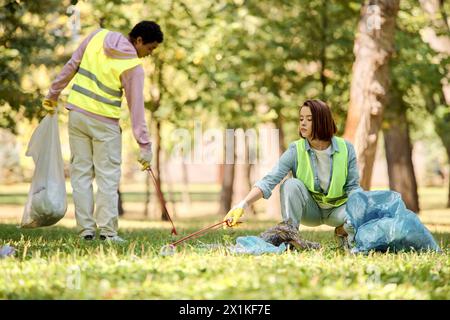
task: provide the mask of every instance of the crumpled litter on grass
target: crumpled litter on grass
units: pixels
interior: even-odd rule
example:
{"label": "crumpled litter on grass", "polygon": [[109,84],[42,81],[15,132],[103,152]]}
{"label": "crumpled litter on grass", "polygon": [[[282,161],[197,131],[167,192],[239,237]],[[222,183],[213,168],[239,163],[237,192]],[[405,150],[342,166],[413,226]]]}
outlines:
{"label": "crumpled litter on grass", "polygon": [[274,253],[279,254],[285,251],[289,248],[300,250],[314,249],[318,249],[321,247],[319,243],[309,241],[301,238],[298,229],[293,226],[290,222],[282,222],[270,228],[262,233],[258,236],[252,236],[238,237],[236,240],[236,245],[229,247],[230,253],[243,254],[248,254],[259,255],[267,253]]}
{"label": "crumpled litter on grass", "polygon": [[293,224],[288,221],[283,221],[275,226],[270,228],[259,235],[263,240],[274,245],[274,246],[278,246],[283,243],[298,250],[316,249],[320,249],[322,247],[319,243],[306,240],[301,238],[298,229]]}
{"label": "crumpled litter on grass", "polygon": [[228,247],[230,253],[237,254],[246,254],[259,255],[267,253],[274,253],[279,254],[287,250],[286,243],[283,243],[278,246],[276,246],[263,240],[262,238],[255,236],[241,236],[236,239],[236,244]]}
{"label": "crumpled litter on grass", "polygon": [[9,256],[13,256],[15,253],[15,249],[12,247],[8,245],[6,245],[1,248],[0,249],[0,258],[8,257]]}

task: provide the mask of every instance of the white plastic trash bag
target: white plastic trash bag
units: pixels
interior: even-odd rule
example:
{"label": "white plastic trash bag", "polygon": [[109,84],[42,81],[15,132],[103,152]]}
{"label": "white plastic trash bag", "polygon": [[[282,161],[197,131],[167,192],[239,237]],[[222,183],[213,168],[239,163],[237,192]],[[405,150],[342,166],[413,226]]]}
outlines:
{"label": "white plastic trash bag", "polygon": [[67,204],[63,162],[61,149],[57,114],[53,115],[46,115],[35,130],[29,142],[26,155],[32,157],[35,164],[35,169],[26,205],[24,209],[21,225],[22,228],[31,228],[49,226],[54,224],[64,217],[67,208]]}

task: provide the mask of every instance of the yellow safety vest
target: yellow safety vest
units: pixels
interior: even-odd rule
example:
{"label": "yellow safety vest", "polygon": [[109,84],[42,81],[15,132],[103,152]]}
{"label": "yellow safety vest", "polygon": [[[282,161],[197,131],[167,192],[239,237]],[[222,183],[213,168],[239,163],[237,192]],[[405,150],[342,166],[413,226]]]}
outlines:
{"label": "yellow safety vest", "polygon": [[343,188],[346,182],[348,173],[348,153],[346,144],[344,138],[335,137],[338,145],[339,151],[334,152],[332,164],[332,176],[328,192],[326,195],[315,190],[314,185],[314,174],[309,155],[306,149],[306,139],[300,139],[296,141],[297,153],[297,166],[296,175],[297,179],[301,180],[310,192],[315,201],[319,203],[326,204],[336,207],[340,206],[346,202],[348,197]]}
{"label": "yellow safety vest", "polygon": [[107,117],[120,119],[121,107],[123,93],[120,79],[120,75],[126,70],[130,69],[142,63],[139,58],[125,59],[115,59],[105,55],[103,47],[104,39],[109,31],[105,29],[101,29],[89,42],[84,53],[78,70],[75,76],[72,88],[68,98],[68,102],[78,107],[93,113]]}

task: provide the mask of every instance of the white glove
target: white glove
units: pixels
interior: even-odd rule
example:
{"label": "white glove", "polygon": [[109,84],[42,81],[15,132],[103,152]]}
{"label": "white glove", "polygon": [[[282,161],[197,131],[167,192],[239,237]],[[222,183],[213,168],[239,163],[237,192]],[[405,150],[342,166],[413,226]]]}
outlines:
{"label": "white glove", "polygon": [[148,149],[141,149],[140,155],[138,161],[142,166],[142,171],[147,170],[150,168],[152,159],[152,151],[151,147]]}

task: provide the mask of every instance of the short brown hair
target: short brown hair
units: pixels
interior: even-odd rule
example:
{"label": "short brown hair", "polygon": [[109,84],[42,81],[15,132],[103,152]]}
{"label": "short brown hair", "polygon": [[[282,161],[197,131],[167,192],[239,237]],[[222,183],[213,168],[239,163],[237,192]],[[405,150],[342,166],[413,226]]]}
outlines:
{"label": "short brown hair", "polygon": [[328,105],[324,102],[320,100],[306,100],[300,108],[299,113],[302,107],[309,107],[311,111],[312,115],[312,138],[325,141],[331,141],[331,139],[337,131],[337,128],[330,109]]}

